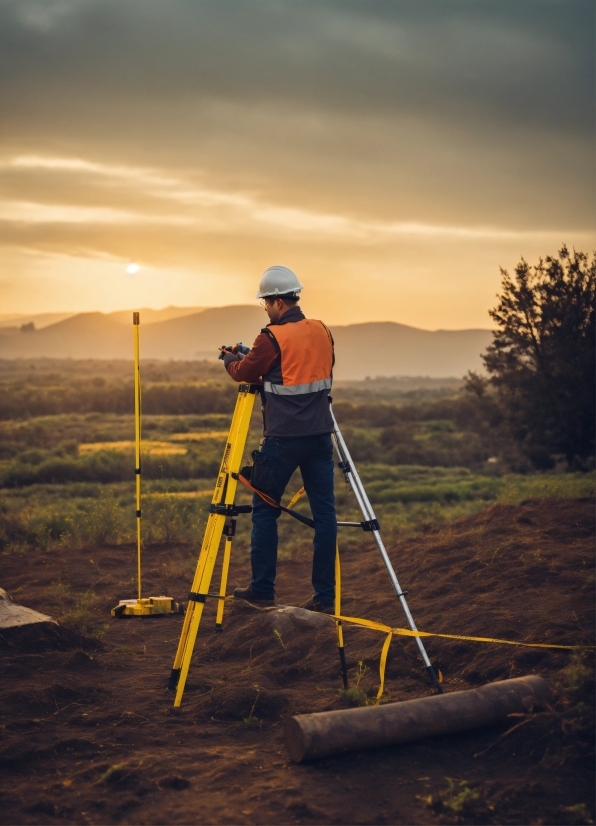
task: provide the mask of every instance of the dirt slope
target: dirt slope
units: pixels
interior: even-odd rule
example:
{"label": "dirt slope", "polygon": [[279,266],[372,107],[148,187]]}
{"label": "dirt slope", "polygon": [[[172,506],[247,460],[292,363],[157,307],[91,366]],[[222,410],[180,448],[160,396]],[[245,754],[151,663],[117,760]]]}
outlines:
{"label": "dirt slope", "polygon": [[[537,716],[511,720],[512,725],[300,765],[290,764],[283,743],[281,720],[288,714],[343,707],[333,627],[273,622],[271,613],[228,602],[223,634],[213,633],[214,604],[208,606],[181,711],[171,709],[172,695],[165,688],[180,630],[181,618],[111,622],[99,651],[87,640],[56,648],[56,640],[30,642],[17,648],[2,643],[0,774],[0,823],[391,823],[590,823],[593,819],[593,684],[590,658],[560,652],[430,639],[426,646],[441,667],[447,692],[527,673],[540,673],[557,687],[556,707]],[[594,567],[592,502],[553,500],[490,508],[475,516],[389,548],[418,627],[435,632],[487,635],[529,641],[593,644]],[[56,610],[56,581],[81,592],[92,586],[101,599],[96,609],[101,622],[120,596],[133,596],[131,548],[104,549],[2,558],[2,584],[19,602],[48,613]],[[366,536],[358,543],[352,536],[344,545],[345,612],[403,626],[403,618],[374,544]],[[394,640],[389,659],[385,700],[399,700],[432,694],[413,640]],[[147,550],[147,589],[183,598],[190,585],[185,548]],[[359,686],[374,697],[382,635],[348,627],[345,639],[352,680],[366,667]],[[309,556],[280,562],[278,602],[297,605],[309,595]],[[230,586],[247,581],[247,562],[240,551],[233,561]]]}

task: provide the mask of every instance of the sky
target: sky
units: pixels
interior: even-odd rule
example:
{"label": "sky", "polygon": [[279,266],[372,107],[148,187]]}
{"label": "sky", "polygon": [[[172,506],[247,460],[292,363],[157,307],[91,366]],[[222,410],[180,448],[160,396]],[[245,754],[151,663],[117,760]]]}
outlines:
{"label": "sky", "polygon": [[[0,0],[0,313],[104,311],[135,307],[218,306],[253,302],[261,272],[275,262],[294,268],[305,287],[302,300],[306,314],[336,325],[372,321],[394,321],[428,329],[488,328],[501,281],[500,266],[511,270],[522,257],[532,264],[566,244],[589,253],[596,245],[594,197],[594,3],[579,0],[156,0]],[[125,271],[131,260],[141,267],[135,276]]]}

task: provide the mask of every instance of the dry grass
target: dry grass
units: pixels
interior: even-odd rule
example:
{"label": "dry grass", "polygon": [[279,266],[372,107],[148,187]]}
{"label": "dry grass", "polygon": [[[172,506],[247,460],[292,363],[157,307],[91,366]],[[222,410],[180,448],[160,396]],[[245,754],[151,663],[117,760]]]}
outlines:
{"label": "dry grass", "polygon": [[[85,455],[101,451],[133,452],[135,448],[135,442],[130,440],[125,441],[105,442],[82,443],[78,445],[79,455]],[[166,441],[159,441],[143,440],[141,447],[141,455],[187,455],[188,449],[177,445],[173,445]]]}

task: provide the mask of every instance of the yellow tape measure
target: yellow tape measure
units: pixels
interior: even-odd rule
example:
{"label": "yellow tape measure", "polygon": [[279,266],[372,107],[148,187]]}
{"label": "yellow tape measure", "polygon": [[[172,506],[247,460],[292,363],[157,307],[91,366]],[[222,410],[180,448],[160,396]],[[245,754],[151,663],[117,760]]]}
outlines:
{"label": "yellow tape measure", "polygon": [[[502,639],[463,635],[437,633],[421,631],[414,631],[403,628],[394,628],[381,623],[361,618],[349,617],[337,614],[334,619],[387,633],[381,652],[379,666],[379,687],[376,698],[375,704],[379,703],[384,690],[385,672],[390,645],[394,635],[410,637],[434,637],[464,641],[487,643],[502,644],[525,647],[566,650],[583,649],[592,649],[596,646],[580,645],[569,645],[538,643],[529,643]],[[442,675],[439,671],[439,682],[443,681]]]}

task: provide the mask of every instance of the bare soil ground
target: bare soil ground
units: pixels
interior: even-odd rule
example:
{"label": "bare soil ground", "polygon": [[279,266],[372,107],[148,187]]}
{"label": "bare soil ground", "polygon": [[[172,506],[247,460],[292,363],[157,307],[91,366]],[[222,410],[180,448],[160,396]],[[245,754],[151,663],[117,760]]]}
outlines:
{"label": "bare soil ground", "polygon": [[[110,621],[107,614],[120,598],[134,596],[134,550],[119,547],[2,558],[2,584],[17,602],[45,612],[56,612],[57,581],[83,593],[92,586],[100,599],[93,609],[110,627],[101,642],[67,633],[49,638],[0,639],[2,720],[0,747],[0,823],[427,824],[437,823],[564,824],[593,823],[594,775],[593,752],[594,692],[591,654],[428,639],[427,648],[443,672],[445,691],[454,691],[535,672],[550,680],[558,697],[552,709],[512,720],[506,725],[300,765],[290,763],[283,743],[282,722],[287,715],[344,707],[333,625],[314,628],[291,623],[276,627],[271,614],[228,600],[223,634],[214,633],[214,601],[207,605],[181,710],[174,710],[166,686],[181,627],[181,617]],[[417,623],[424,630],[568,644],[593,645],[594,523],[592,501],[544,500],[513,506],[498,505],[451,525],[393,545],[389,551]],[[406,624],[375,546],[367,536],[347,544],[343,558],[344,612],[400,626]],[[396,701],[433,694],[413,639],[395,639],[389,657],[385,700]],[[187,548],[169,547],[146,550],[146,591],[184,599],[190,583]],[[348,626],[345,637],[352,685],[364,670],[359,686],[372,698],[376,691],[382,634]],[[296,605],[309,596],[309,555],[279,562],[278,603]],[[232,563],[230,587],[248,582],[248,562],[239,553]]]}

